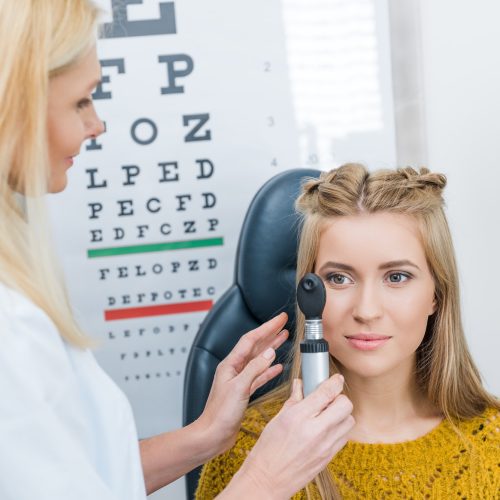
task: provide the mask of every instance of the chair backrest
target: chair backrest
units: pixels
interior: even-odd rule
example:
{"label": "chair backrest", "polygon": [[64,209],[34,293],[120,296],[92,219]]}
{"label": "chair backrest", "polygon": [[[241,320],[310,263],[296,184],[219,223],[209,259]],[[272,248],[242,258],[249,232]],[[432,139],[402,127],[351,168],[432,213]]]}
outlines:
{"label": "chair backrest", "polygon": [[[277,351],[277,362],[287,362],[286,356],[291,346],[295,320],[295,279],[298,237],[300,228],[300,220],[293,207],[305,178],[319,176],[320,170],[298,168],[280,173],[267,181],[254,197],[247,212],[240,234],[236,259],[234,283],[216,303],[204,320],[190,350],[185,375],[183,412],[184,426],[192,422],[203,412],[218,362],[224,359],[244,333],[255,328],[281,311],[286,311],[289,317],[287,328],[290,332],[290,339]],[[187,499],[193,499],[201,467],[186,475]],[[258,397],[279,383],[280,379],[269,382],[253,396]]]}

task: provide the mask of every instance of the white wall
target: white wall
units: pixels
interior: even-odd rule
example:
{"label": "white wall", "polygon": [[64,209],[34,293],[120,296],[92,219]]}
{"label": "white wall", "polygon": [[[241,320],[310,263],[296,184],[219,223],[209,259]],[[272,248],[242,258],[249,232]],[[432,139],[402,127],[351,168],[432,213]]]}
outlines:
{"label": "white wall", "polygon": [[467,339],[475,360],[484,378],[487,388],[500,396],[500,321],[497,315],[500,308],[500,191],[500,31],[497,26],[500,15],[500,3],[494,0],[464,1],[442,0],[438,1],[423,0],[419,3],[422,56],[422,79],[424,99],[424,117],[427,152],[427,163],[432,170],[444,172],[448,175],[449,183],[445,193],[458,259],[462,290],[462,301]]}

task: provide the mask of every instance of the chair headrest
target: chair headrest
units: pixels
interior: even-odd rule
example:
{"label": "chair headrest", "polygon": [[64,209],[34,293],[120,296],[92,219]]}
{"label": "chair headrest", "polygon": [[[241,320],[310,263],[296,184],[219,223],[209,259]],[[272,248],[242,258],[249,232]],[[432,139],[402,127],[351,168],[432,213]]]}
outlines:
{"label": "chair headrest", "polygon": [[269,180],[256,194],[249,207],[240,235],[236,260],[236,282],[240,287],[245,301],[250,311],[260,323],[266,321],[281,311],[286,311],[290,319],[288,325],[289,329],[293,325],[295,317],[295,281],[298,239],[300,232],[300,219],[294,208],[295,200],[299,196],[304,179],[312,177],[318,178],[320,170],[298,168],[280,173]]}

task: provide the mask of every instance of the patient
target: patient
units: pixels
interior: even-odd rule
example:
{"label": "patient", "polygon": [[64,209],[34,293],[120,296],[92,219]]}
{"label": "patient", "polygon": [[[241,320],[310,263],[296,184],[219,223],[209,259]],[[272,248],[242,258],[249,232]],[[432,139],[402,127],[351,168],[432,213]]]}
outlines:
{"label": "patient", "polygon": [[[340,372],[345,378],[346,393],[353,403],[355,423],[348,442],[322,473],[292,498],[355,499],[405,498],[458,499],[498,499],[500,490],[500,402],[484,389],[477,369],[467,347],[462,327],[456,263],[448,225],[443,209],[442,191],[447,182],[444,175],[408,168],[369,173],[362,165],[347,164],[305,184],[296,205],[304,220],[298,254],[297,278],[314,271],[323,279],[328,294],[323,317],[325,339],[330,343],[331,373]],[[291,380],[300,376],[300,343],[304,328],[304,316],[297,310],[297,330],[290,381],[262,398],[249,408],[234,447],[204,466],[196,497],[205,500],[215,497],[235,474],[266,424],[278,411],[290,393]]]}

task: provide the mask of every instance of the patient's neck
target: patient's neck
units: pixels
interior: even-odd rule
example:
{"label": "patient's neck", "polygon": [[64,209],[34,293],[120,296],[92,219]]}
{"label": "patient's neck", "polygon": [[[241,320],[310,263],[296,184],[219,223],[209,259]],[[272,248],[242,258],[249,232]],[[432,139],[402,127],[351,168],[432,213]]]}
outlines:
{"label": "patient's neck", "polygon": [[439,412],[429,401],[420,389],[417,383],[415,373],[415,360],[411,360],[390,371],[374,376],[365,376],[341,367],[341,371],[346,381],[346,393],[353,403],[353,415],[356,421],[351,437],[353,441],[370,442],[397,442],[415,439],[430,431],[440,422],[442,418]]}

